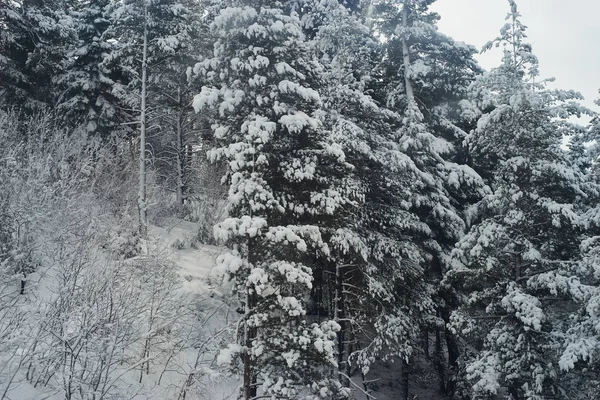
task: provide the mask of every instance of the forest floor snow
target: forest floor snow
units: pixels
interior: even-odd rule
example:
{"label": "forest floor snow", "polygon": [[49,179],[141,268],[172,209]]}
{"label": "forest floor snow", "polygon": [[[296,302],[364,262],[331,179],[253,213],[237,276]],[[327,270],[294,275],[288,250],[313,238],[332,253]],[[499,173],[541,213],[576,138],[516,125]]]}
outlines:
{"label": "forest floor snow", "polygon": [[[239,377],[230,375],[216,365],[215,360],[218,351],[224,344],[232,341],[233,328],[239,316],[229,304],[229,298],[221,294],[221,278],[212,275],[212,271],[216,258],[222,250],[218,247],[200,244],[195,240],[198,230],[198,224],[174,219],[169,225],[150,227],[147,253],[122,262],[120,268],[143,268],[144,263],[158,260],[165,265],[172,266],[180,277],[173,293],[174,298],[183,299],[186,307],[185,318],[186,332],[172,339],[186,344],[176,351],[180,343],[168,345],[171,353],[168,364],[152,366],[147,373],[139,368],[113,371],[119,376],[117,385],[103,399],[155,400],[171,400],[182,399],[185,390],[185,400],[232,400],[237,398]],[[57,400],[66,398],[60,382],[34,386],[25,376],[27,368],[25,366],[7,374],[0,374],[0,398],[8,400]],[[16,296],[21,312],[34,314],[54,297],[59,289],[58,270],[52,266],[41,266],[38,271],[29,275],[25,297]],[[14,354],[0,354],[0,373],[4,372],[1,364],[14,364]],[[90,399],[98,397],[85,391],[72,394],[74,399]],[[98,257],[105,257],[99,248],[94,251]],[[178,320],[178,315],[170,315],[173,320]]]}
{"label": "forest floor snow", "polygon": [[[228,340],[228,328],[240,317],[235,311],[235,306],[230,306],[228,297],[223,295],[221,288],[223,277],[216,276],[213,271],[218,255],[223,251],[222,247],[199,243],[196,239],[198,228],[196,223],[180,220],[174,220],[164,227],[150,226],[150,236],[155,240],[152,244],[155,250],[164,251],[176,266],[181,279],[181,291],[197,298],[197,306],[201,309],[199,321],[207,341],[211,341],[215,344]],[[207,375],[191,391],[187,393],[186,400],[232,400],[237,398],[240,381],[239,377],[226,375],[228,373],[217,372],[214,360],[218,352],[218,346],[213,346],[207,353],[201,355],[203,363],[214,372],[211,376]]]}

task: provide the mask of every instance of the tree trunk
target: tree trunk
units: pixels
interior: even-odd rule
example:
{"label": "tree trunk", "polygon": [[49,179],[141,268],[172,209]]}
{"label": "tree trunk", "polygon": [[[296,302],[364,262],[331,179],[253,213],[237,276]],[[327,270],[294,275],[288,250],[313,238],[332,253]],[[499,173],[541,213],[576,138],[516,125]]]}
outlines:
{"label": "tree trunk", "polygon": [[[244,322],[244,342],[245,350],[243,358],[244,367],[243,368],[243,400],[251,400],[257,396],[257,384],[254,361],[251,356],[251,350],[253,346],[253,342],[257,335],[257,328],[249,326],[248,323],[258,304],[258,297],[254,287],[251,286],[246,288],[246,294]],[[254,246],[254,239],[249,239],[247,243],[247,259],[250,265],[256,265],[256,258],[253,252]]]}
{"label": "tree trunk", "polygon": [[405,0],[404,3],[402,13],[402,21],[403,33],[402,38],[404,71],[405,87],[406,94],[408,103],[414,101],[414,93],[412,84],[410,78],[410,56],[409,51],[408,40],[406,31],[408,28],[408,8],[411,4],[411,0]]}
{"label": "tree trunk", "polygon": [[27,275],[23,271],[20,283],[20,290],[19,294],[24,296],[25,290],[27,279]]}
{"label": "tree trunk", "polygon": [[409,383],[410,379],[409,368],[409,364],[406,360],[402,360],[401,372],[402,376],[401,375],[402,389],[402,400],[409,400]]}
{"label": "tree trunk", "polygon": [[447,387],[448,373],[445,362],[445,357],[443,353],[442,338],[442,333],[439,327],[436,327],[435,332],[435,353],[434,362],[437,368],[440,382],[440,388],[443,394],[447,392]]}
{"label": "tree trunk", "polygon": [[244,355],[243,385],[244,391],[244,400],[250,400],[257,396],[257,391],[256,378],[254,373],[253,362],[250,353],[253,341],[256,336],[256,328],[248,326],[247,322],[252,311],[256,307],[257,297],[253,289],[249,288],[246,294],[246,312],[245,335],[244,344],[246,348]]}
{"label": "tree trunk", "polygon": [[148,25],[147,27],[148,14],[147,5],[145,5],[145,15],[143,39],[142,70],[142,79],[140,119],[140,154],[139,177],[138,209],[139,213],[139,233],[142,239],[146,239],[148,232],[147,210],[146,187],[146,108],[147,86],[147,70],[148,36]]}
{"label": "tree trunk", "polygon": [[[515,280],[517,283],[520,279],[522,274],[522,255],[519,251],[515,256]],[[520,250],[521,246],[516,247]]]}
{"label": "tree trunk", "polygon": [[424,328],[423,333],[423,343],[425,356],[428,360],[430,358],[429,343],[429,330],[426,328]]}
{"label": "tree trunk", "polygon": [[456,390],[456,376],[458,369],[458,360],[460,353],[459,345],[456,338],[447,327],[450,321],[450,308],[452,308],[452,304],[447,293],[445,302],[444,300],[445,305],[440,310],[440,316],[444,322],[445,327],[443,331],[448,355],[447,362],[443,372],[441,371],[438,373],[445,375],[446,384],[444,394],[452,398]]}
{"label": "tree trunk", "polygon": [[454,395],[456,391],[456,384],[458,365],[458,359],[460,355],[460,351],[456,339],[448,329],[445,329],[445,335],[448,354],[448,375],[446,385],[446,394],[450,396]]}
{"label": "tree trunk", "polygon": [[517,387],[514,386],[514,382],[511,386],[508,387],[508,391],[512,398],[512,399],[517,400],[521,400],[522,398]]}
{"label": "tree trunk", "polygon": [[[177,150],[176,149],[177,161],[176,159],[177,166],[177,188],[176,193],[177,199],[177,203],[183,205],[184,203],[184,159],[183,155],[186,150],[184,147],[183,139],[182,124],[182,113],[180,108],[176,118]],[[181,106],[181,90],[182,89],[178,88],[178,101]]]}
{"label": "tree trunk", "polygon": [[[339,263],[336,263],[336,274],[334,319],[340,326],[340,330],[337,334],[338,348],[338,366],[339,370],[347,375],[346,339],[346,335],[347,325],[345,320],[344,305],[344,290],[342,269],[344,266]],[[349,387],[349,383],[346,378],[342,378],[342,384]]]}

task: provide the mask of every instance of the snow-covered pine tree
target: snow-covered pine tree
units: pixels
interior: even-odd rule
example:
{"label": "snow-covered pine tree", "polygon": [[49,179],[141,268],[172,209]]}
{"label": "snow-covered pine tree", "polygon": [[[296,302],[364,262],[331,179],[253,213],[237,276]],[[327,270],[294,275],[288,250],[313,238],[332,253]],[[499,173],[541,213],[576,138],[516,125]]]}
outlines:
{"label": "snow-covered pine tree", "polygon": [[22,66],[26,61],[28,52],[32,45],[26,47],[22,42],[27,33],[27,27],[21,3],[16,3],[5,0],[0,3],[0,50],[0,78],[3,84],[0,90],[0,104],[4,107],[20,99],[22,102],[30,96],[28,89],[28,77],[24,74]]}
{"label": "snow-covered pine tree", "polygon": [[[557,279],[556,291],[574,302],[562,345],[560,357],[558,364],[565,388],[569,389],[569,395],[573,398],[591,399],[600,396],[600,364],[598,360],[600,349],[600,209],[600,182],[598,156],[600,126],[597,113],[592,119],[584,134],[571,138],[569,145],[572,164],[582,170],[587,178],[585,182],[587,197],[581,199],[580,204],[585,210],[584,218],[586,225],[585,235],[580,245],[582,259],[573,274],[566,279]],[[596,104],[600,103],[597,99]]]}
{"label": "snow-covered pine tree", "polygon": [[176,194],[176,202],[181,205],[191,193],[191,188],[196,171],[193,170],[193,147],[199,143],[198,117],[191,106],[193,96],[201,86],[189,69],[197,60],[211,53],[213,41],[201,19],[205,11],[202,2],[190,1],[181,1],[186,10],[178,10],[179,14],[172,27],[167,31],[179,34],[170,38],[173,50],[170,56],[163,58],[160,63],[151,68],[148,98],[154,120],[160,127],[160,135],[151,135],[148,142],[154,151],[154,165],[158,171],[159,183]]}
{"label": "snow-covered pine tree", "polygon": [[572,269],[571,274],[566,274],[551,276],[556,293],[573,301],[569,310],[568,318],[565,318],[565,330],[560,344],[558,366],[563,393],[567,396],[578,399],[593,399],[600,396],[600,364],[597,359],[600,352],[600,224],[598,205],[600,191],[596,190],[594,196],[590,196],[587,200],[593,200],[595,204],[584,215],[588,225],[585,239],[581,241],[580,249],[583,255],[581,262]]}
{"label": "snow-covered pine tree", "polygon": [[142,90],[142,63],[144,43],[144,31],[147,31],[147,83],[149,95],[154,83],[151,78],[172,64],[177,57],[181,57],[191,50],[192,41],[197,37],[198,21],[196,13],[202,13],[198,2],[190,0],[136,0],[114,1],[110,0],[106,17],[112,22],[106,35],[115,43],[116,50],[105,56],[104,66],[108,68],[117,63],[123,70],[127,78],[128,87],[123,89],[123,98],[127,101],[130,108],[139,112],[140,104],[140,94]]}
{"label": "snow-covered pine tree", "polygon": [[[377,126],[381,125],[380,110],[368,96],[364,94],[365,80],[369,80],[367,73],[374,65],[374,55],[379,47],[367,28],[344,7],[335,1],[304,1],[303,29],[314,38],[311,43],[324,68],[321,94],[323,105],[318,117],[342,148],[348,161],[353,167],[342,179],[332,182],[338,190],[353,200],[352,211],[335,219],[335,223],[323,228],[324,237],[331,250],[330,260],[314,272],[317,278],[313,298],[318,316],[322,313],[333,318],[340,326],[337,338],[338,366],[344,377],[343,384],[348,387],[351,373],[351,363],[357,359],[357,352],[370,345],[362,342],[359,332],[373,329],[376,319],[383,313],[383,309],[371,306],[375,302],[368,302],[370,282],[366,268],[369,255],[367,240],[361,228],[364,223],[360,212],[365,206],[368,183],[361,175],[367,165],[372,151],[369,143],[371,135],[377,137]],[[378,354],[376,348],[369,355]],[[383,304],[379,298],[377,304]]]}
{"label": "snow-covered pine tree", "polygon": [[394,125],[400,118],[397,114],[377,104],[368,93],[377,83],[378,78],[371,76],[382,56],[381,47],[373,35],[356,14],[350,13],[335,1],[325,2],[314,1],[303,21],[315,35],[314,44],[324,65],[323,110],[320,114],[323,124],[330,129],[346,155],[346,160],[355,167],[339,184],[355,202],[350,218],[338,218],[335,224],[324,230],[326,240],[332,251],[331,262],[319,273],[333,278],[318,293],[317,301],[329,305],[329,312],[340,324],[342,328],[338,335],[338,354],[340,367],[349,375],[350,365],[357,366],[365,375],[377,360],[407,359],[412,354],[419,341],[420,314],[434,309],[425,287],[422,265],[426,262],[417,242],[425,237],[429,229],[409,208],[407,200],[411,191],[422,178],[421,172],[399,146]]}
{"label": "snow-covered pine tree", "polygon": [[0,105],[32,108],[41,105],[53,105],[56,98],[54,80],[64,68],[68,52],[75,43],[76,35],[72,20],[68,13],[69,2],[65,0],[42,0],[38,1],[18,0],[1,0],[0,5],[0,79],[2,86],[0,90]]}
{"label": "snow-covered pine tree", "polygon": [[261,395],[279,398],[338,398],[347,396],[338,379],[335,340],[339,325],[330,319],[316,324],[307,321],[305,303],[311,291],[313,279],[312,269],[320,262],[326,262],[331,250],[323,240],[320,227],[343,216],[343,210],[352,202],[330,184],[331,180],[344,175],[349,166],[339,145],[333,142],[316,115],[322,100],[316,90],[322,68],[308,50],[298,16],[286,2],[247,0],[218,3],[209,28],[217,40],[214,46],[214,56],[196,65],[195,70],[208,82],[194,99],[194,107],[209,116],[218,146],[209,152],[210,158],[227,161],[228,169],[223,181],[229,184],[229,218],[215,227],[215,236],[227,243],[231,251],[218,257],[218,265],[233,282],[244,308],[239,341],[220,353],[219,360],[225,363],[241,358],[243,363],[242,398],[249,400]]}
{"label": "snow-covered pine tree", "polygon": [[432,244],[432,253],[443,260],[444,254],[462,234],[464,227],[464,208],[483,195],[483,183],[478,175],[467,165],[461,146],[468,126],[460,115],[461,108],[459,104],[466,96],[467,88],[480,70],[473,58],[474,48],[454,41],[437,30],[436,22],[439,16],[427,10],[433,0],[382,0],[375,3],[379,18],[379,29],[387,36],[385,60],[382,64],[384,88],[380,93],[384,96],[380,100],[402,117],[399,134],[401,146],[414,162],[418,168],[431,177],[410,201],[414,203],[415,210],[433,231],[436,244]]}
{"label": "snow-covered pine tree", "polygon": [[501,393],[512,399],[568,398],[558,367],[556,349],[560,347],[569,311],[562,288],[565,282],[578,280],[579,240],[584,225],[578,205],[585,194],[581,169],[571,166],[569,155],[561,146],[563,132],[574,131],[566,119],[582,110],[573,100],[580,98],[576,93],[546,89],[545,82],[537,80],[538,63],[525,39],[525,29],[513,0],[509,0],[511,11],[499,37],[485,48],[498,44],[504,46],[504,59],[500,66],[478,78],[472,87],[471,115],[478,116],[477,127],[467,138],[476,171],[488,178],[492,191],[479,202],[469,233],[460,240],[453,252],[453,268],[447,273],[446,282],[462,293],[462,304],[451,316],[451,329],[476,345],[465,352],[461,383],[467,395],[473,398],[489,398]]}
{"label": "snow-covered pine tree", "polygon": [[[454,41],[437,30],[436,22],[439,16],[429,11],[432,0],[379,0],[373,3],[375,8],[374,21],[378,30],[386,36],[385,55],[381,65],[382,87],[377,98],[400,116],[396,124],[396,140],[400,150],[407,155],[413,164],[418,177],[415,181],[409,180],[410,191],[404,197],[405,208],[419,220],[426,229],[411,234],[422,259],[418,265],[427,284],[428,295],[435,299],[436,308],[420,314],[420,325],[424,332],[425,346],[429,341],[429,331],[436,331],[436,353],[433,359],[437,366],[443,391],[453,391],[448,385],[448,366],[455,364],[458,353],[453,338],[443,329],[449,314],[451,297],[448,292],[439,291],[438,284],[449,265],[449,255],[455,242],[461,238],[466,228],[466,213],[469,206],[483,196],[485,187],[481,178],[467,163],[462,144],[468,124],[460,116],[460,103],[479,69],[473,58],[474,48]],[[447,352],[442,351],[444,338]]]}
{"label": "snow-covered pine tree", "polygon": [[118,65],[105,62],[117,48],[116,38],[110,36],[111,28],[114,22],[109,14],[110,0],[74,2],[71,14],[78,37],[77,46],[70,52],[65,70],[61,72],[57,80],[60,95],[56,101],[61,120],[74,127],[82,127],[89,133],[106,137],[124,128],[121,124],[130,120],[131,116],[122,106],[120,96],[125,85],[123,73]]}

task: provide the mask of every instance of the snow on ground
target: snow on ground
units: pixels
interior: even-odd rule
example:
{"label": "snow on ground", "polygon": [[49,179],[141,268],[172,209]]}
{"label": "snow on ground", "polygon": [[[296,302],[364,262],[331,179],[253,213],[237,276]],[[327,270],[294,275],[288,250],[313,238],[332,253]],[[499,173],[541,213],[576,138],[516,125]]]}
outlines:
{"label": "snow on ground", "polygon": [[155,238],[154,246],[157,251],[169,254],[169,258],[177,265],[180,274],[183,279],[183,290],[188,293],[203,295],[209,293],[214,289],[210,283],[212,275],[212,271],[217,256],[224,250],[219,247],[197,243],[195,239],[198,229],[197,223],[179,220],[175,220],[165,228],[151,227],[150,232],[151,236]]}
{"label": "snow on ground", "polygon": [[[230,375],[216,366],[215,359],[219,349],[233,341],[234,327],[239,316],[229,304],[232,300],[220,290],[221,279],[210,272],[222,248],[197,243],[195,239],[198,229],[197,224],[174,219],[167,227],[151,226],[148,254],[122,261],[117,268],[150,268],[147,273],[153,274],[153,260],[162,260],[162,265],[175,268],[180,278],[180,284],[170,298],[184,303],[183,314],[167,315],[166,319],[173,318],[173,329],[183,329],[179,332],[169,332],[160,337],[170,338],[174,343],[156,343],[153,352],[161,351],[160,356],[151,365],[149,372],[142,372],[143,383],[139,382],[141,372],[139,366],[125,370],[116,369],[113,373],[118,376],[115,387],[106,398],[144,400],[180,400],[184,389],[186,400],[224,400],[237,398],[240,377]],[[26,297],[16,297],[22,304],[20,308],[24,315],[41,312],[41,307],[55,297],[59,289],[60,263],[54,262],[32,274],[28,278]],[[0,377],[0,397],[10,400],[57,400],[65,398],[60,381],[34,387],[25,377],[26,368],[19,368],[13,376],[8,391],[4,394],[6,373]],[[11,354],[0,354],[0,373],[2,373],[2,361],[7,362]],[[92,398],[92,393],[76,393],[75,398]],[[97,249],[93,252],[102,257]]]}
{"label": "snow on ground", "polygon": [[[175,220],[163,227],[150,226],[150,234],[154,239],[152,245],[155,251],[162,252],[168,254],[168,258],[175,264],[182,279],[182,291],[196,298],[198,306],[201,310],[199,319],[205,333],[207,346],[213,350],[200,356],[200,363],[212,369],[203,380],[187,393],[186,399],[193,400],[223,400],[236,399],[238,394],[239,378],[235,376],[231,377],[224,373],[216,373],[216,367],[213,362],[220,347],[219,343],[224,343],[230,340],[230,332],[226,329],[239,317],[229,304],[229,299],[221,294],[220,285],[222,278],[213,274],[213,268],[217,257],[224,249],[220,247],[202,244],[196,241],[198,227],[196,223],[180,220]],[[197,353],[187,359],[195,359],[199,353]]]}

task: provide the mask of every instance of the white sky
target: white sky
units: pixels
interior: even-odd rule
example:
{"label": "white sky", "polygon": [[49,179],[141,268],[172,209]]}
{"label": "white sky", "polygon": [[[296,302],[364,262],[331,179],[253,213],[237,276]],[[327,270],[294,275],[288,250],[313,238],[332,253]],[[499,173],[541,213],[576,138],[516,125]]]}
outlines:
{"label": "white sky", "polygon": [[[540,73],[542,78],[556,77],[555,87],[576,90],[585,96],[585,105],[597,109],[592,102],[599,97],[600,79],[600,0],[516,0],[522,21],[528,28],[526,33],[540,64]],[[459,41],[474,45],[479,49],[486,43],[498,36],[509,8],[508,0],[438,0],[430,8],[441,15],[439,26],[440,31]],[[489,54],[478,55],[477,59],[484,68],[488,69],[498,65],[501,59],[501,51],[497,50]]]}

